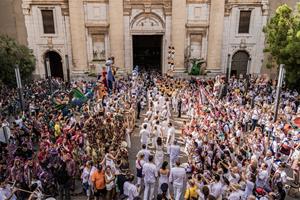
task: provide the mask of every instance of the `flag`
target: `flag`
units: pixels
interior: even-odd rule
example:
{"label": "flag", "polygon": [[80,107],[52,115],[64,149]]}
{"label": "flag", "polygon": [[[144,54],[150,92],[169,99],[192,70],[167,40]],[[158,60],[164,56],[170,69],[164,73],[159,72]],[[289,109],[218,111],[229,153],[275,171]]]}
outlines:
{"label": "flag", "polygon": [[114,76],[112,70],[110,66],[108,66],[107,69],[107,80],[113,82],[114,82],[115,78],[114,80]]}
{"label": "flag", "polygon": [[66,104],[56,104],[55,107],[57,110],[63,110],[66,106]]}
{"label": "flag", "polygon": [[87,97],[77,88],[74,88],[73,87],[72,92],[74,98],[80,98],[78,99],[85,98]]}

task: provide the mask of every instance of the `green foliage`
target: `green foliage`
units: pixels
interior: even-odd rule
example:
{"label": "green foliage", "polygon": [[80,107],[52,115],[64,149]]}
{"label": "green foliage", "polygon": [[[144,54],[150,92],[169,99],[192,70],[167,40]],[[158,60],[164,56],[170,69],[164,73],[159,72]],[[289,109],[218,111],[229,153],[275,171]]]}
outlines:
{"label": "green foliage", "polygon": [[289,87],[293,88],[300,89],[300,4],[298,4],[297,10],[294,12],[288,5],[284,4],[276,9],[276,13],[269,21],[264,29],[266,37],[267,46],[264,52],[269,52],[272,56],[277,65],[281,64],[285,64],[286,74],[286,80]]}
{"label": "green foliage", "polygon": [[192,66],[191,70],[190,75],[201,75],[201,72],[204,73],[202,69],[201,71],[201,65],[205,63],[204,59],[200,58],[192,58],[191,61],[192,62]]}
{"label": "green foliage", "polygon": [[21,78],[23,82],[30,78],[35,68],[35,58],[31,50],[27,47],[23,45],[18,44],[15,40],[7,36],[0,35],[0,72],[1,70],[0,76],[0,80],[4,83],[10,85],[12,85],[16,83],[15,74],[14,67],[15,69],[15,64],[19,64],[20,74],[21,74]]}

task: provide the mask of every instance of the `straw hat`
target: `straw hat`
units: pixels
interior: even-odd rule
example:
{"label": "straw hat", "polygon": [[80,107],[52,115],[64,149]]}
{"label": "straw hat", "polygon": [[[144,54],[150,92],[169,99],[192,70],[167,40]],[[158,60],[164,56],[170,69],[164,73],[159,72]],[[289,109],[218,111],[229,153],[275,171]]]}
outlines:
{"label": "straw hat", "polygon": [[128,145],[126,141],[122,141],[121,144],[122,149],[123,148],[127,148]]}

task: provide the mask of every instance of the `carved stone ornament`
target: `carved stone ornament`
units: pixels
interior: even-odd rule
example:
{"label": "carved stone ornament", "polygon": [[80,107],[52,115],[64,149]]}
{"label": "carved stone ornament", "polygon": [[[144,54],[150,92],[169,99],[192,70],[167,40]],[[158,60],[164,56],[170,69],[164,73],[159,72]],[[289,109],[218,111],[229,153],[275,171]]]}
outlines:
{"label": "carved stone ornament", "polygon": [[132,31],[164,31],[164,27],[161,21],[155,15],[151,14],[140,15],[137,19],[136,18],[133,22],[131,28]]}

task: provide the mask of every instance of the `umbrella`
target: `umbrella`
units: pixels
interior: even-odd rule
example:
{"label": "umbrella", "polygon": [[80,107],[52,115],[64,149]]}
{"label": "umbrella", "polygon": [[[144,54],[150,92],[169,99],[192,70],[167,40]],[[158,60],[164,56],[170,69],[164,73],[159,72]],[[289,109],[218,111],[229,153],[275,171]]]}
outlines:
{"label": "umbrella", "polygon": [[1,127],[0,130],[0,142],[7,143],[8,143],[9,140],[11,136],[11,132],[9,128],[10,127],[5,126],[3,127]]}

